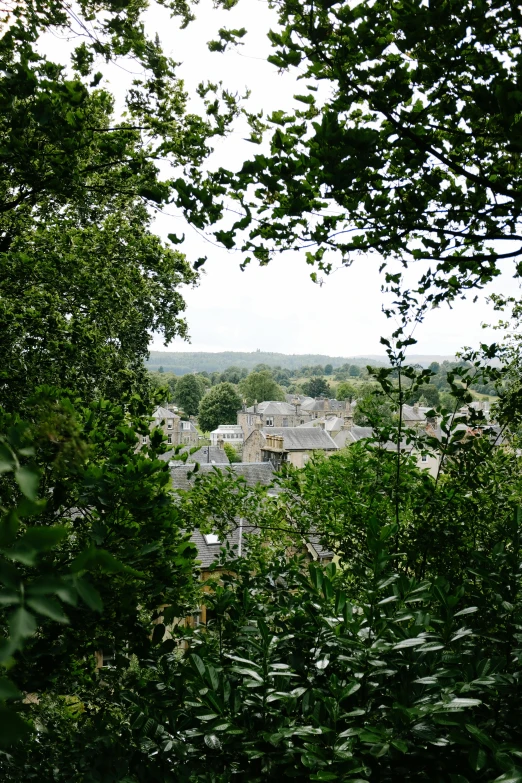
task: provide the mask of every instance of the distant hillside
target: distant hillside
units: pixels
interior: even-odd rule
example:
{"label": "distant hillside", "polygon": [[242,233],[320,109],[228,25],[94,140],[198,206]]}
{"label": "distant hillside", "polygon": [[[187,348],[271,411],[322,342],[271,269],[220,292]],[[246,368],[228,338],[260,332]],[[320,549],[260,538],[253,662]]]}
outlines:
{"label": "distant hillside", "polygon": [[265,352],[222,352],[218,353],[204,352],[185,352],[151,351],[147,366],[151,370],[158,370],[161,365],[165,372],[170,372],[181,375],[193,372],[206,372],[222,371],[232,366],[252,370],[257,364],[265,364],[271,367],[279,366],[283,368],[292,370],[307,366],[332,364],[333,367],[338,367],[346,363],[362,366],[369,364],[376,365],[386,365],[385,357],[334,357],[326,355],[310,354],[288,354]]}

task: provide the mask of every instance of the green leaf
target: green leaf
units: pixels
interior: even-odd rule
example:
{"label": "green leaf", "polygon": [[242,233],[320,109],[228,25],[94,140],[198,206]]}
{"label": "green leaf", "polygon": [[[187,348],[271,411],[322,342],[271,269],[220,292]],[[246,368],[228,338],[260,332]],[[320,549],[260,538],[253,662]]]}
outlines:
{"label": "green leaf", "polygon": [[32,636],[37,631],[37,623],[35,617],[23,607],[20,607],[11,614],[9,620],[9,626],[10,636],[15,640],[17,640]]}
{"label": "green leaf", "polygon": [[69,619],[65,614],[60,604],[53,598],[41,596],[42,597],[36,597],[28,598],[27,601],[28,606],[36,612],[58,622],[65,624],[69,624]]}
{"label": "green leaf", "polygon": [[2,474],[13,470],[15,465],[14,457],[9,447],[4,443],[0,442],[0,474]]}
{"label": "green leaf", "polygon": [[22,466],[15,471],[15,478],[21,491],[29,500],[36,501],[40,477],[38,469],[27,466]]}
{"label": "green leaf", "polygon": [[51,550],[67,537],[67,529],[63,526],[52,526],[48,527],[40,526],[33,527],[29,527],[24,535],[20,540],[20,544],[31,548],[39,552]]}
{"label": "green leaf", "polygon": [[22,694],[14,684],[11,680],[6,677],[0,677],[0,700],[15,699],[22,698]]}
{"label": "green leaf", "polygon": [[221,747],[221,743],[218,737],[214,734],[208,734],[204,736],[204,741],[207,746],[208,747],[213,750],[219,750]]}
{"label": "green leaf", "polygon": [[81,598],[88,607],[99,612],[103,612],[103,602],[99,593],[85,578],[78,578],[75,582],[75,586]]}
{"label": "green leaf", "polygon": [[15,710],[3,705],[0,709],[0,746],[7,747],[27,736],[30,732],[30,728],[29,724],[25,722]]}
{"label": "green leaf", "polygon": [[476,772],[480,771],[486,764],[487,760],[487,755],[484,749],[479,747],[475,747],[471,749],[468,757],[471,768]]}

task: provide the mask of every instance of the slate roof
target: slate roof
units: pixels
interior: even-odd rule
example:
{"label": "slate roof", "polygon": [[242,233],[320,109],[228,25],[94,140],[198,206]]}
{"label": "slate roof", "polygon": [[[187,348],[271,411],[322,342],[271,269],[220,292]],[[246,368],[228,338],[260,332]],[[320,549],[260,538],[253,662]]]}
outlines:
{"label": "slate roof", "polygon": [[154,419],[159,421],[163,420],[179,418],[175,413],[159,405],[154,411],[152,415]]}
{"label": "slate roof", "polygon": [[265,437],[270,434],[283,435],[283,447],[285,451],[324,450],[337,450],[337,446],[328,433],[320,428],[305,428],[299,427],[268,427],[261,430]]}
{"label": "slate roof", "polygon": [[[229,465],[229,460],[224,449],[217,446],[202,446],[192,454],[189,453],[186,464],[195,464],[197,461],[201,464],[208,464],[212,468],[212,464],[221,465]],[[175,451],[171,450],[161,455],[158,458],[165,461],[175,460]],[[178,455],[191,450],[190,447],[185,446],[178,453]],[[207,450],[210,450],[210,454],[207,454]],[[181,460],[179,464],[185,464]]]}
{"label": "slate roof", "polygon": [[328,400],[321,398],[316,399],[310,398],[304,401],[301,406],[301,410],[304,411],[323,412],[344,410],[346,402],[333,399]]}
{"label": "slate roof", "polygon": [[424,412],[420,409],[414,410],[414,406],[403,405],[402,412],[402,417],[404,422],[426,422],[426,416]]}
{"label": "slate roof", "polygon": [[265,401],[249,407],[245,410],[249,413],[254,413],[268,415],[295,415],[296,411],[296,406],[282,401]]}
{"label": "slate roof", "polygon": [[333,416],[329,416],[318,419],[313,419],[298,426],[298,428],[303,428],[320,427],[324,429],[329,433],[338,431],[344,426],[344,419],[334,415]]}
{"label": "slate roof", "polygon": [[342,430],[334,436],[333,440],[339,448],[343,448],[365,438],[369,438],[373,437],[373,431],[371,427],[365,427],[353,425],[351,429]]}
{"label": "slate roof", "polygon": [[[213,543],[209,543],[203,534],[198,529],[191,534],[191,540],[197,548],[197,558],[200,562],[200,568],[207,571],[219,556],[221,548],[225,545],[224,542]],[[239,548],[240,536],[255,532],[255,528],[249,525],[243,524],[241,532],[238,519],[237,521],[238,527],[226,536],[226,542],[234,547]]]}
{"label": "slate roof", "polygon": [[293,403],[294,399],[297,397],[298,401],[302,403],[306,401],[314,399],[310,397],[305,395],[287,394],[285,394],[285,398],[288,403]]}
{"label": "slate roof", "polygon": [[269,486],[273,479],[274,470],[271,463],[267,462],[265,463],[236,463],[229,465],[215,465],[204,463],[200,463],[200,467],[197,473],[190,477],[188,475],[193,469],[193,465],[191,466],[181,463],[171,466],[171,476],[173,488],[179,490],[190,490],[197,475],[205,475],[217,469],[226,474],[229,468],[238,475],[243,476],[246,481],[247,485],[252,487],[260,484],[264,486]]}

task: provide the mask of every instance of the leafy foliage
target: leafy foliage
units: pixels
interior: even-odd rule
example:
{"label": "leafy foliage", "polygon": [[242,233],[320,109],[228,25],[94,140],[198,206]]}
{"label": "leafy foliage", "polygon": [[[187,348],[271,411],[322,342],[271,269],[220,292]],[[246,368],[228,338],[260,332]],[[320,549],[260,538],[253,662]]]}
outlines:
{"label": "leafy foliage", "polygon": [[202,399],[199,408],[198,422],[202,430],[208,432],[214,430],[221,424],[235,424],[237,419],[237,413],[241,407],[241,400],[235,388],[231,383],[225,382],[212,387]]}
{"label": "leafy foliage", "polygon": [[249,373],[247,377],[240,382],[239,387],[239,391],[245,400],[247,405],[251,405],[256,401],[258,402],[271,400],[276,401],[285,399],[285,395],[283,389],[276,383],[270,370],[261,370]]}

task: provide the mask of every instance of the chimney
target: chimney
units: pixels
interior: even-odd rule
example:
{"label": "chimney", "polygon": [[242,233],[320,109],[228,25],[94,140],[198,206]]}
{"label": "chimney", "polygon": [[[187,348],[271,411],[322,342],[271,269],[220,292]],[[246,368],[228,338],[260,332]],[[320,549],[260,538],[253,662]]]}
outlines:
{"label": "chimney", "polygon": [[295,394],[293,401],[295,408],[296,415],[299,415],[301,406],[301,402],[298,396],[296,395]]}
{"label": "chimney", "polygon": [[330,410],[330,401],[327,397],[324,401],[324,411],[326,412]]}
{"label": "chimney", "polygon": [[353,426],[353,414],[351,406],[348,400],[346,402],[344,414],[344,420],[342,428],[344,430],[351,430]]}
{"label": "chimney", "polygon": [[243,398],[242,403],[242,412],[245,413],[246,411],[246,406],[247,408],[246,401],[247,403],[246,398]]}
{"label": "chimney", "polygon": [[261,420],[259,419],[255,421],[254,426],[255,430],[259,430],[258,431],[262,430],[263,426],[263,424]]}
{"label": "chimney", "polygon": [[419,406],[417,401],[413,406],[413,410],[414,414],[418,415],[419,413]]}

